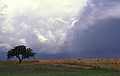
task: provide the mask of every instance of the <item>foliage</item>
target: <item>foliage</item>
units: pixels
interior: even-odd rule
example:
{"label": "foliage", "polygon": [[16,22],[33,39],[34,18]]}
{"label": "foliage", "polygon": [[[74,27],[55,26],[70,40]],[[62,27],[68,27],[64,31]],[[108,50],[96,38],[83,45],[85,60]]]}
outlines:
{"label": "foliage", "polygon": [[19,45],[19,46],[14,47],[14,49],[11,49],[11,50],[7,52],[7,59],[10,59],[15,56],[16,57],[19,59],[19,63],[20,63],[25,59],[27,59],[35,56],[36,53],[32,52],[33,50],[31,48],[27,48],[27,47],[23,45]]}

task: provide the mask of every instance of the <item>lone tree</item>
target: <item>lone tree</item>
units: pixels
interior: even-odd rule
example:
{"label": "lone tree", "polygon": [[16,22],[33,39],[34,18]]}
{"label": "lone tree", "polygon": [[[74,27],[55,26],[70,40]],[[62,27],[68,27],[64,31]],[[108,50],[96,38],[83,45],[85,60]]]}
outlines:
{"label": "lone tree", "polygon": [[27,48],[27,47],[23,45],[19,45],[19,46],[14,47],[14,49],[11,49],[11,50],[7,52],[7,59],[9,59],[9,60],[13,57],[15,56],[16,57],[19,59],[19,63],[20,63],[25,59],[27,59],[35,56],[36,53],[32,52],[33,50],[31,48]]}

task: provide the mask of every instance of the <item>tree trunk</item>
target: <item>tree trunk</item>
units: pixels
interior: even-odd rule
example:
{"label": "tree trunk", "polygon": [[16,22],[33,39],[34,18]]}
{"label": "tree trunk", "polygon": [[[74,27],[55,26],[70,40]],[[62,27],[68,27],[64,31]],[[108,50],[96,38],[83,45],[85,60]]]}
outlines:
{"label": "tree trunk", "polygon": [[19,60],[19,64],[23,62],[22,61],[25,59],[21,58],[20,58],[19,54],[18,56],[16,56]]}
{"label": "tree trunk", "polygon": [[19,64],[23,63],[22,62],[22,60],[19,60]]}

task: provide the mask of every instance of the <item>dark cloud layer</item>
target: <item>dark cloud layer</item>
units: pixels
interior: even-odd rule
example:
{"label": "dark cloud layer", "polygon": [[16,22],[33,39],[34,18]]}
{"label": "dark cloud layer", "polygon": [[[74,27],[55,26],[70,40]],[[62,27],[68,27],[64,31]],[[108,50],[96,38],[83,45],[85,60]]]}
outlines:
{"label": "dark cloud layer", "polygon": [[119,31],[120,27],[120,19],[110,18],[112,19],[102,20],[101,20],[97,22],[93,26],[88,28],[81,32],[80,30],[75,30],[74,33],[74,38],[72,42],[72,47],[74,47],[70,49],[78,51],[77,50],[84,52],[95,52],[93,53],[97,52],[102,51],[100,52],[105,52],[106,54],[110,52],[114,53],[113,52],[119,53],[118,52],[120,49],[120,29]]}
{"label": "dark cloud layer", "polygon": [[91,0],[90,2],[85,9],[85,10],[82,15],[82,17],[78,17],[81,19],[79,21],[75,23],[75,27],[73,28],[71,33],[69,34],[68,47],[69,52],[73,55],[70,56],[77,57],[110,57],[120,57],[120,17],[119,13],[120,7],[119,8],[120,1],[118,0]]}

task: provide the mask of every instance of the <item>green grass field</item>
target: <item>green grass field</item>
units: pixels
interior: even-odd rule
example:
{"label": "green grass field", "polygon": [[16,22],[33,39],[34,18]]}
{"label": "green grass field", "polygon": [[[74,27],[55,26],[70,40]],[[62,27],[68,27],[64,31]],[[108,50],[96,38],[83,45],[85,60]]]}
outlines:
{"label": "green grass field", "polygon": [[118,70],[102,69],[98,68],[90,69],[85,69],[79,68],[69,67],[59,66],[47,65],[35,63],[25,63],[19,64],[16,62],[9,63],[9,61],[0,61],[0,76],[120,76],[120,71]]}

